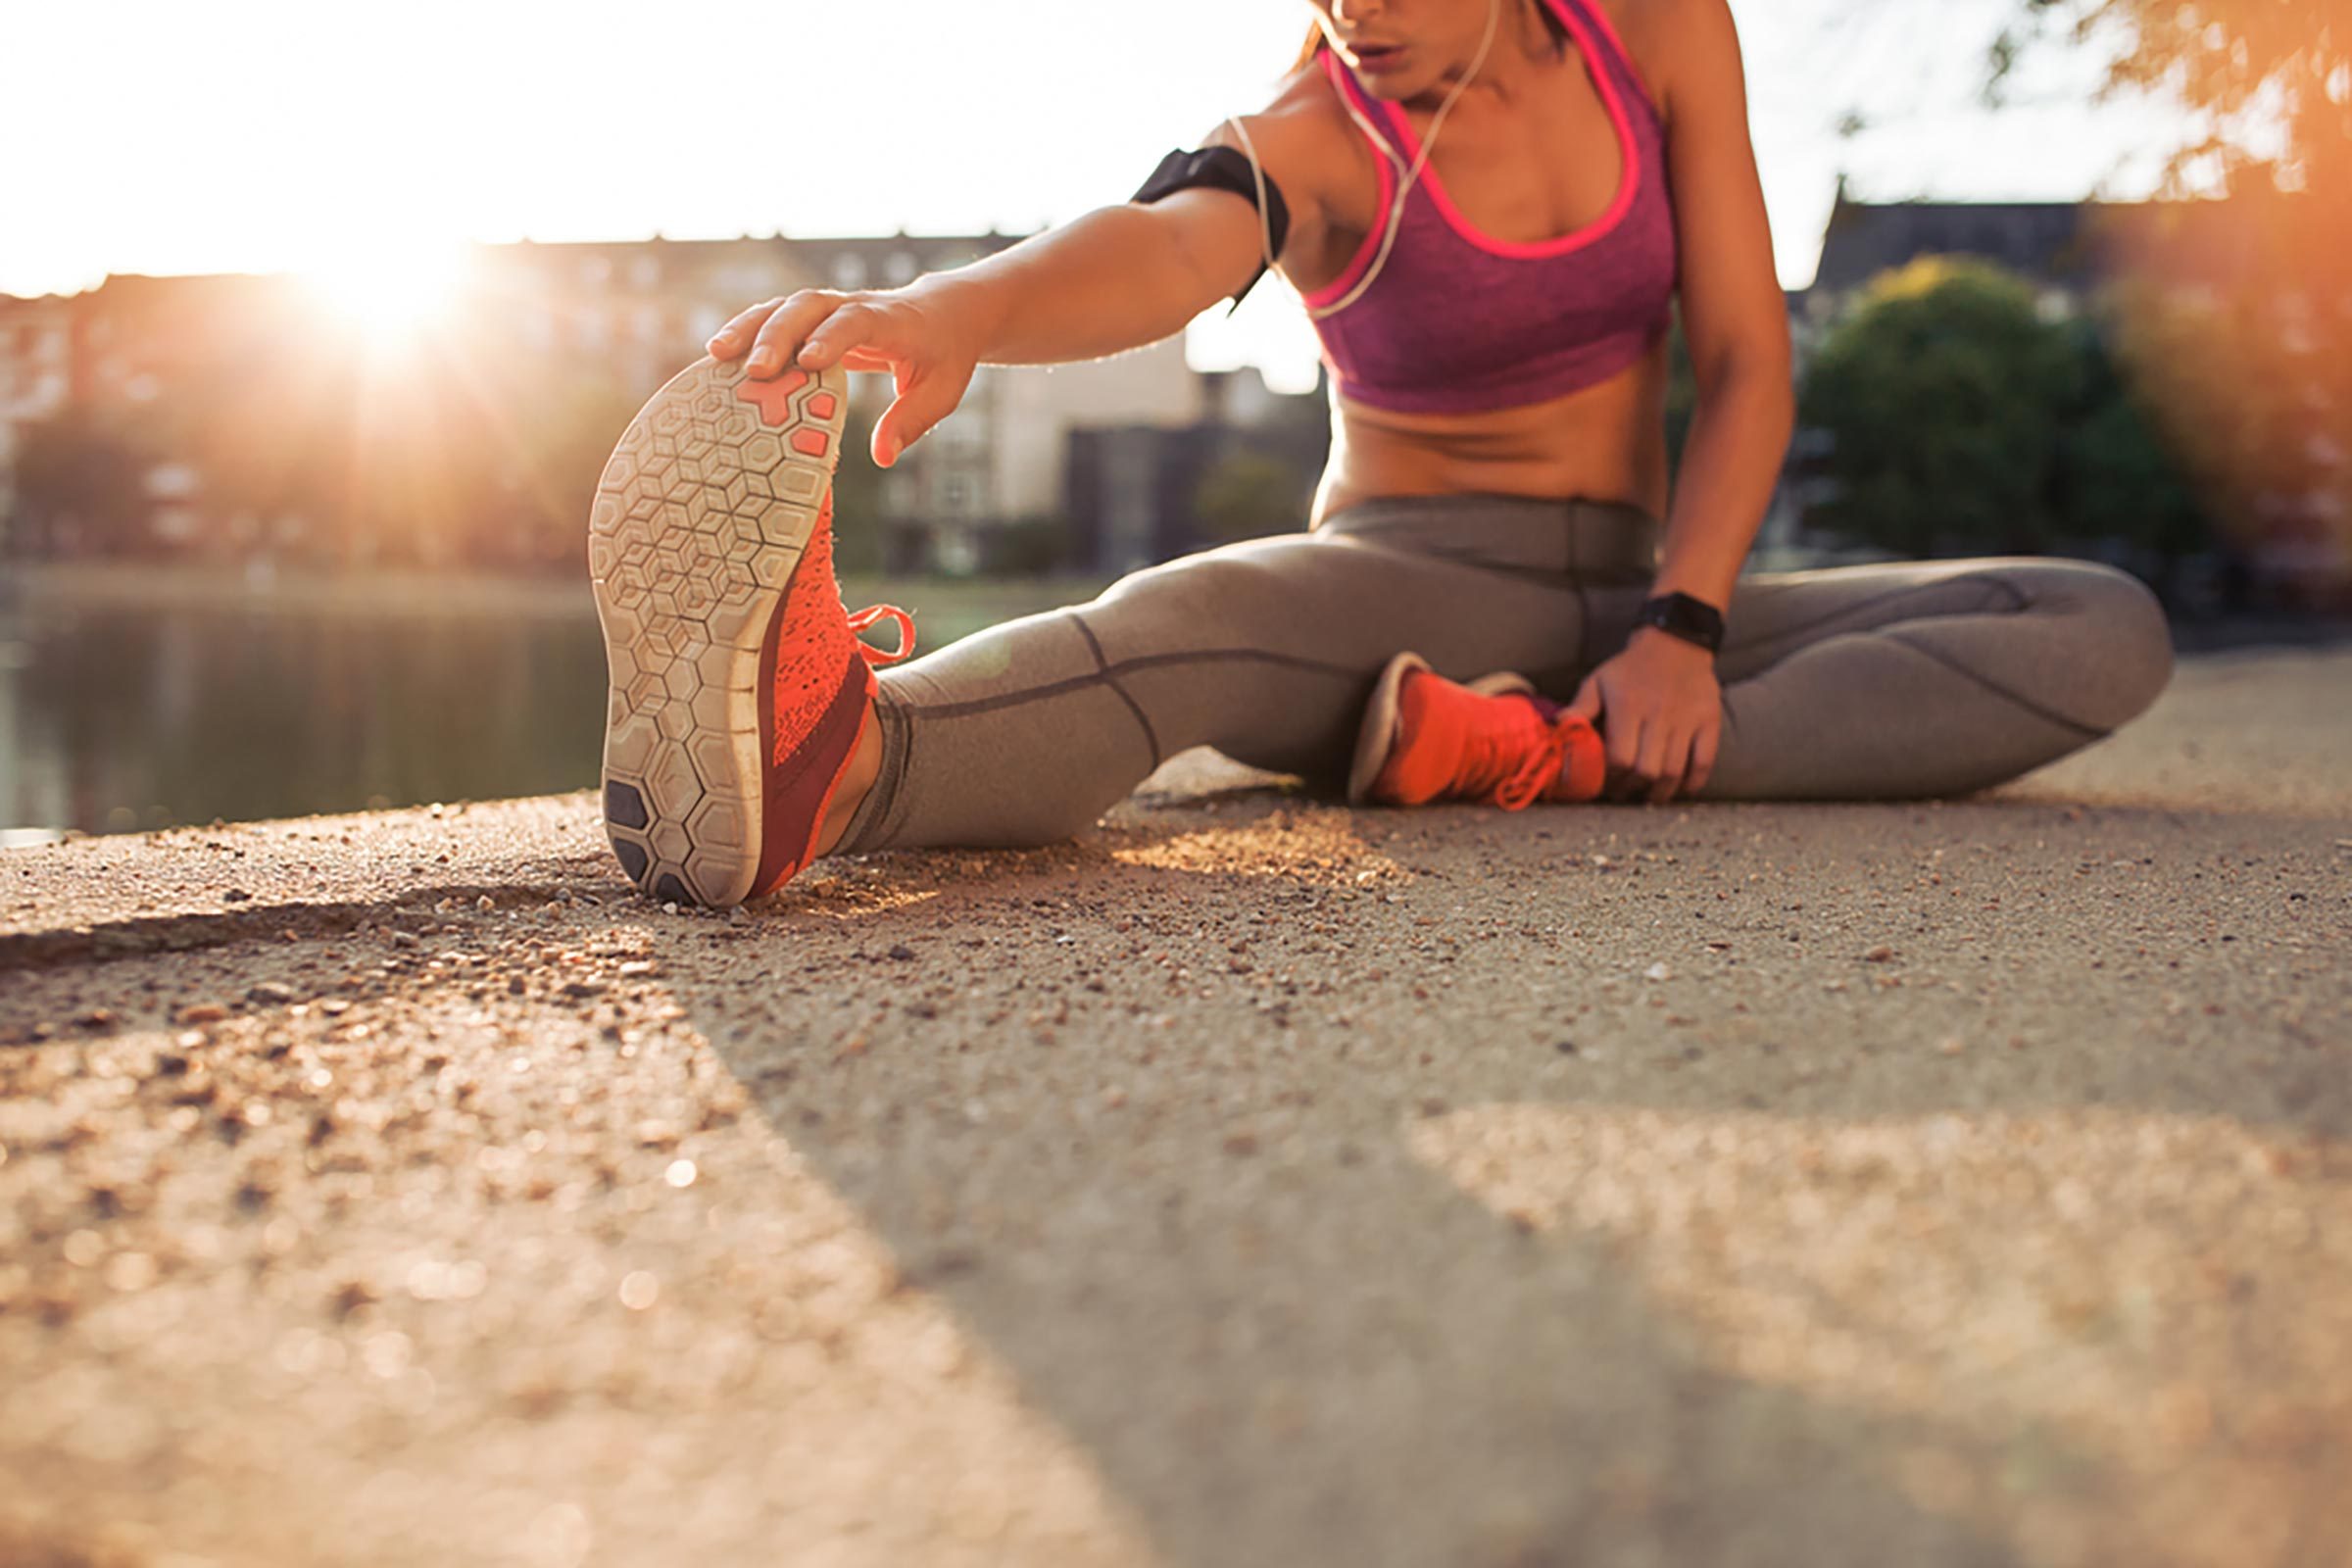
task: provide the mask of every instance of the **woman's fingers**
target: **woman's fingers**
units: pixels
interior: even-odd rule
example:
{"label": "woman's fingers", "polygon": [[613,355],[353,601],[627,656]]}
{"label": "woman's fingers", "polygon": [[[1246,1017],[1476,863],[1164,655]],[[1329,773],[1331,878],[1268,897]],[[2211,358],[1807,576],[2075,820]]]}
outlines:
{"label": "woman's fingers", "polygon": [[891,298],[806,289],[784,299],[767,301],[739,313],[706,345],[713,357],[724,360],[746,353],[746,369],[753,378],[770,378],[791,365],[813,372],[836,367],[852,370],[890,370],[897,378],[898,396],[874,426],[871,451],[876,464],[887,466],[956,409],[969,384],[974,369],[926,326],[927,318]]}
{"label": "woman's fingers", "polygon": [[876,340],[888,334],[887,314],[875,306],[854,301],[841,306],[816,324],[799,348],[795,361],[804,369],[820,370],[834,365],[852,350],[864,349],[880,352],[888,347]]}
{"label": "woman's fingers", "polygon": [[1605,766],[1605,793],[1613,799],[1624,799],[1641,780],[1637,775],[1641,757],[1641,746],[1644,726],[1628,711],[1612,711],[1608,726],[1603,730]]}
{"label": "woman's fingers", "polygon": [[1602,715],[1603,706],[1600,690],[1595,675],[1588,674],[1582,681],[1565,711],[1598,727]]}
{"label": "woman's fingers", "polygon": [[731,359],[743,351],[765,320],[784,303],[779,298],[765,301],[742,311],[718,330],[706,344],[707,351],[716,360]]}
{"label": "woman's fingers", "polygon": [[807,290],[789,297],[769,316],[754,337],[746,364],[749,373],[756,378],[771,377],[794,363],[810,331],[845,303],[844,296],[826,291]]}
{"label": "woman's fingers", "polygon": [[1701,728],[1692,741],[1691,765],[1686,777],[1686,793],[1692,796],[1702,789],[1711,776],[1720,744],[1720,725],[1709,725]]}
{"label": "woman's fingers", "polygon": [[970,380],[971,368],[964,368],[958,372],[947,367],[916,367],[904,369],[898,377],[898,397],[877,421],[870,444],[875,463],[884,467],[894,465],[900,455],[956,408]]}
{"label": "woman's fingers", "polygon": [[1648,790],[1645,799],[1652,804],[1664,804],[1674,800],[1680,791],[1685,773],[1685,764],[1680,760],[1662,760],[1659,765],[1660,771]]}
{"label": "woman's fingers", "polygon": [[1662,722],[1645,726],[1636,776],[1638,783],[1646,785],[1646,789],[1638,792],[1650,803],[1660,804],[1672,798],[1683,768],[1676,753],[1687,750],[1687,744],[1677,747],[1683,738]]}

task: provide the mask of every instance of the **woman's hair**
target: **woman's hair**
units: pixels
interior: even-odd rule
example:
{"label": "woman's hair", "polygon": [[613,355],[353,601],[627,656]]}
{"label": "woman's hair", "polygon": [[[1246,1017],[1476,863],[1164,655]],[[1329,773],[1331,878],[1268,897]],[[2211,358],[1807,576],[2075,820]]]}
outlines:
{"label": "woman's hair", "polygon": [[[1321,24],[1317,23],[1311,26],[1303,47],[1292,69],[1294,73],[1311,66],[1327,44]],[[1537,0],[1540,13],[1555,43],[1564,45],[1571,38],[1568,30],[1554,8],[1544,0]]]}

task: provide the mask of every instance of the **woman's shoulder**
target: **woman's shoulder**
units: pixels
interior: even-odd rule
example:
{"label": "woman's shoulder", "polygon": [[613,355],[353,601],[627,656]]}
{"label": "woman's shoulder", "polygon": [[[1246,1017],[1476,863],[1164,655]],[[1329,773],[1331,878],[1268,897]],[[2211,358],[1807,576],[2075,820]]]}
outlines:
{"label": "woman's shoulder", "polygon": [[[1296,206],[1301,199],[1317,202],[1360,176],[1371,156],[1354,127],[1338,91],[1319,58],[1286,75],[1263,107],[1238,117],[1269,171],[1279,176],[1287,198]],[[1230,124],[1219,125],[1208,142],[1241,145]]]}
{"label": "woman's shoulder", "polygon": [[1312,61],[1294,70],[1280,82],[1267,104],[1250,118],[1253,125],[1263,121],[1277,134],[1298,141],[1333,143],[1348,134],[1351,126],[1347,105],[1324,63],[1325,57],[1319,53]]}
{"label": "woman's shoulder", "polygon": [[[1586,5],[1609,25],[1628,64],[1653,111],[1665,119],[1670,88],[1664,74],[1675,48],[1675,34],[1685,23],[1684,15],[1694,0],[1586,0]],[[1720,8],[1725,0],[1712,0]]]}
{"label": "woman's shoulder", "polygon": [[1745,92],[1741,43],[1729,0],[1583,0],[1610,21],[1634,71],[1660,117],[1671,131],[1677,99],[1695,105],[1740,98]]}

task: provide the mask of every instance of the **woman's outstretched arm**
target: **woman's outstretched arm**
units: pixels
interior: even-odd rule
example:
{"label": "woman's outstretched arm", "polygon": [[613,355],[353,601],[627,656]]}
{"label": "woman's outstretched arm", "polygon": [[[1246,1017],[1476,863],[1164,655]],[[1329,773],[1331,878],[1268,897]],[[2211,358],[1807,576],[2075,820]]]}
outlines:
{"label": "woman's outstretched arm", "polygon": [[[753,377],[772,377],[790,367],[891,371],[900,394],[874,429],[873,458],[886,466],[957,406],[978,364],[1036,365],[1102,358],[1160,341],[1250,280],[1263,253],[1260,222],[1253,203],[1227,191],[1195,187],[1150,204],[1102,208],[965,267],[927,275],[901,288],[871,291],[807,290],[750,308],[728,323],[708,345],[717,359],[745,354]],[[1250,130],[1293,209],[1293,235],[1314,221],[1313,181],[1298,164],[1301,139],[1279,112],[1250,119]]]}
{"label": "woman's outstretched arm", "polygon": [[1179,329],[1247,275],[1247,259],[1254,248],[1254,216],[1224,192],[1189,191],[1152,209],[1102,209],[965,268],[929,275],[898,289],[870,291],[806,290],[749,308],[707,345],[715,359],[748,353],[747,371],[756,378],[833,367],[893,373],[898,395],[874,427],[871,456],[883,467],[956,409],[980,363],[1044,364],[1103,357],[1152,343]]}

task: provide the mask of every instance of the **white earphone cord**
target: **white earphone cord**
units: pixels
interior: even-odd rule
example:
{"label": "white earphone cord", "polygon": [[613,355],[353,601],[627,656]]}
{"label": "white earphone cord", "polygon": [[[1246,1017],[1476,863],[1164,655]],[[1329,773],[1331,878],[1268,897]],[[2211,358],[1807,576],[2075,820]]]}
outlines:
{"label": "white earphone cord", "polygon": [[[1448,93],[1431,122],[1431,128],[1392,201],[1381,245],[1365,274],[1342,299],[1308,311],[1311,318],[1321,319],[1350,306],[1381,273],[1395,240],[1405,201],[1429,160],[1448,113],[1479,73],[1490,52],[1498,27],[1501,0],[1491,0],[1483,40],[1469,70]],[[1256,188],[1263,257],[1268,270],[1276,269],[1262,166],[1250,137],[1238,117],[1229,117],[1227,123],[1233,126],[1250,161]],[[1351,101],[1343,94],[1343,106],[1380,153],[1397,166],[1404,160],[1365,119]]]}
{"label": "white earphone cord", "polygon": [[1261,163],[1249,132],[1238,117],[1229,117],[1227,123],[1231,124],[1242,142],[1250,162],[1256,192],[1256,203],[1261,231],[1261,251],[1267,271],[1277,270],[1271,231],[1271,220],[1268,209],[1266,185]]}

